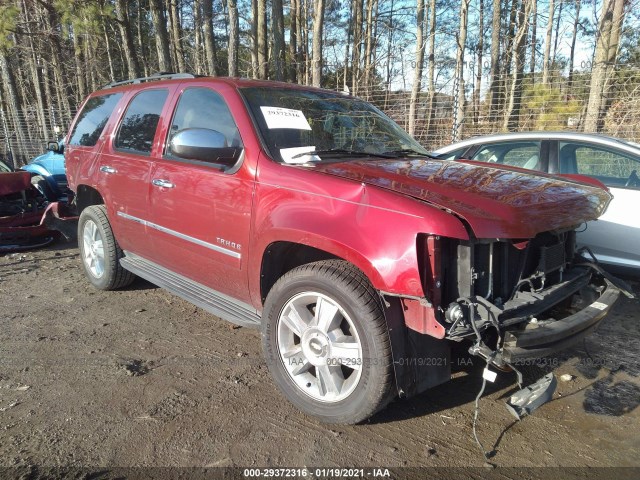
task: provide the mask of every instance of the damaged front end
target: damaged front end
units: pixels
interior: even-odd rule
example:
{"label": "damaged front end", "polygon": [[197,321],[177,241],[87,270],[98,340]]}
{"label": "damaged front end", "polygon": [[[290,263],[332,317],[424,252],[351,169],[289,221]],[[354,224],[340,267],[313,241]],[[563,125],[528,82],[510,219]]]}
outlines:
{"label": "damaged front end", "polygon": [[498,368],[502,369],[564,350],[594,330],[618,299],[623,284],[605,273],[594,263],[589,262],[575,251],[575,232],[571,230],[543,232],[530,240],[457,240],[434,237],[425,239],[429,259],[435,256],[437,262],[425,261],[423,277],[428,294],[439,302],[433,305],[435,319],[444,331],[444,338],[456,341],[471,339],[474,343],[470,350],[472,354],[480,356]]}

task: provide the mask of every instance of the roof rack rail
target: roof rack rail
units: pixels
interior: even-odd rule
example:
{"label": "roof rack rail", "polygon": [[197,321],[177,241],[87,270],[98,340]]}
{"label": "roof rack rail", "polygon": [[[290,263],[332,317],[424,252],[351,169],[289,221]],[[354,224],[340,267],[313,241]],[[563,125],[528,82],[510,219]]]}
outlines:
{"label": "roof rack rail", "polygon": [[161,80],[184,79],[196,78],[194,74],[185,73],[161,72],[151,76],[138,78],[115,82],[110,83],[104,86],[103,89],[111,88],[124,85],[131,84],[137,84],[145,82]]}

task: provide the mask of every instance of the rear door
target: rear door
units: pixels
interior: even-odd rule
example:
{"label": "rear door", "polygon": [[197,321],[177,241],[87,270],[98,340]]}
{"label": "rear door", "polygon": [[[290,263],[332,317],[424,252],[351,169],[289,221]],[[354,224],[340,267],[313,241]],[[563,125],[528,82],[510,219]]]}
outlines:
{"label": "rear door", "polygon": [[[167,126],[164,151],[160,157],[154,161],[151,174],[150,207],[150,219],[154,226],[148,230],[154,251],[151,260],[220,292],[249,301],[247,279],[242,270],[248,252],[253,184],[253,175],[243,162],[244,148],[236,123],[222,95],[210,86],[190,83],[182,86],[173,114],[166,117],[172,119]],[[209,129],[222,133],[226,139],[226,145],[237,149],[237,163],[231,168],[213,162],[182,159],[173,155],[170,148],[171,137],[180,131],[194,128]]]}
{"label": "rear door", "polygon": [[65,151],[67,176],[70,186],[77,192],[79,185],[88,184],[94,187],[94,177],[93,173],[94,163],[105,142],[103,132],[117,105],[123,97],[122,91],[89,97],[83,105],[73,125],[67,140]]}
{"label": "rear door", "polygon": [[112,136],[112,141],[105,145],[99,163],[99,183],[100,191],[104,192],[108,215],[117,240],[123,249],[146,256],[148,243],[145,239],[147,229],[149,181],[158,123],[171,92],[169,87],[147,89],[137,92],[128,99],[126,107]]}

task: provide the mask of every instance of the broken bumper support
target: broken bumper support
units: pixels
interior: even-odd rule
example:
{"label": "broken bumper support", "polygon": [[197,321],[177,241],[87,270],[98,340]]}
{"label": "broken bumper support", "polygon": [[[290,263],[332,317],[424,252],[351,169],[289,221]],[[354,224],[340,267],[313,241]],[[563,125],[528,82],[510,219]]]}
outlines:
{"label": "broken bumper support", "polygon": [[503,348],[500,355],[506,363],[517,365],[519,361],[528,360],[547,356],[571,346],[592,332],[599,324],[616,302],[621,291],[606,279],[606,288],[598,299],[580,311],[563,319],[537,324],[529,324],[524,330],[510,330],[505,333]]}

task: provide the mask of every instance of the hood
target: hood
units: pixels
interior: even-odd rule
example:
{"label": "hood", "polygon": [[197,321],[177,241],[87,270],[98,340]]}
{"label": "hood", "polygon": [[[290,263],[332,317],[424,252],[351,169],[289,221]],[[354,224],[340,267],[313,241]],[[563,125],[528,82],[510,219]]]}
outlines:
{"label": "hood", "polygon": [[560,178],[545,174],[525,171],[515,168],[493,167],[457,161],[447,161],[427,159],[396,160],[394,161],[355,161],[336,163],[318,164],[314,170],[319,172],[373,185],[421,200],[439,208],[452,211],[470,225],[477,238],[531,238],[540,232],[571,227],[597,218],[603,213],[612,197],[606,190],[596,186]]}
{"label": "hood", "polygon": [[65,158],[63,154],[50,151],[35,158],[21,169],[46,176],[51,175],[65,175]]}

